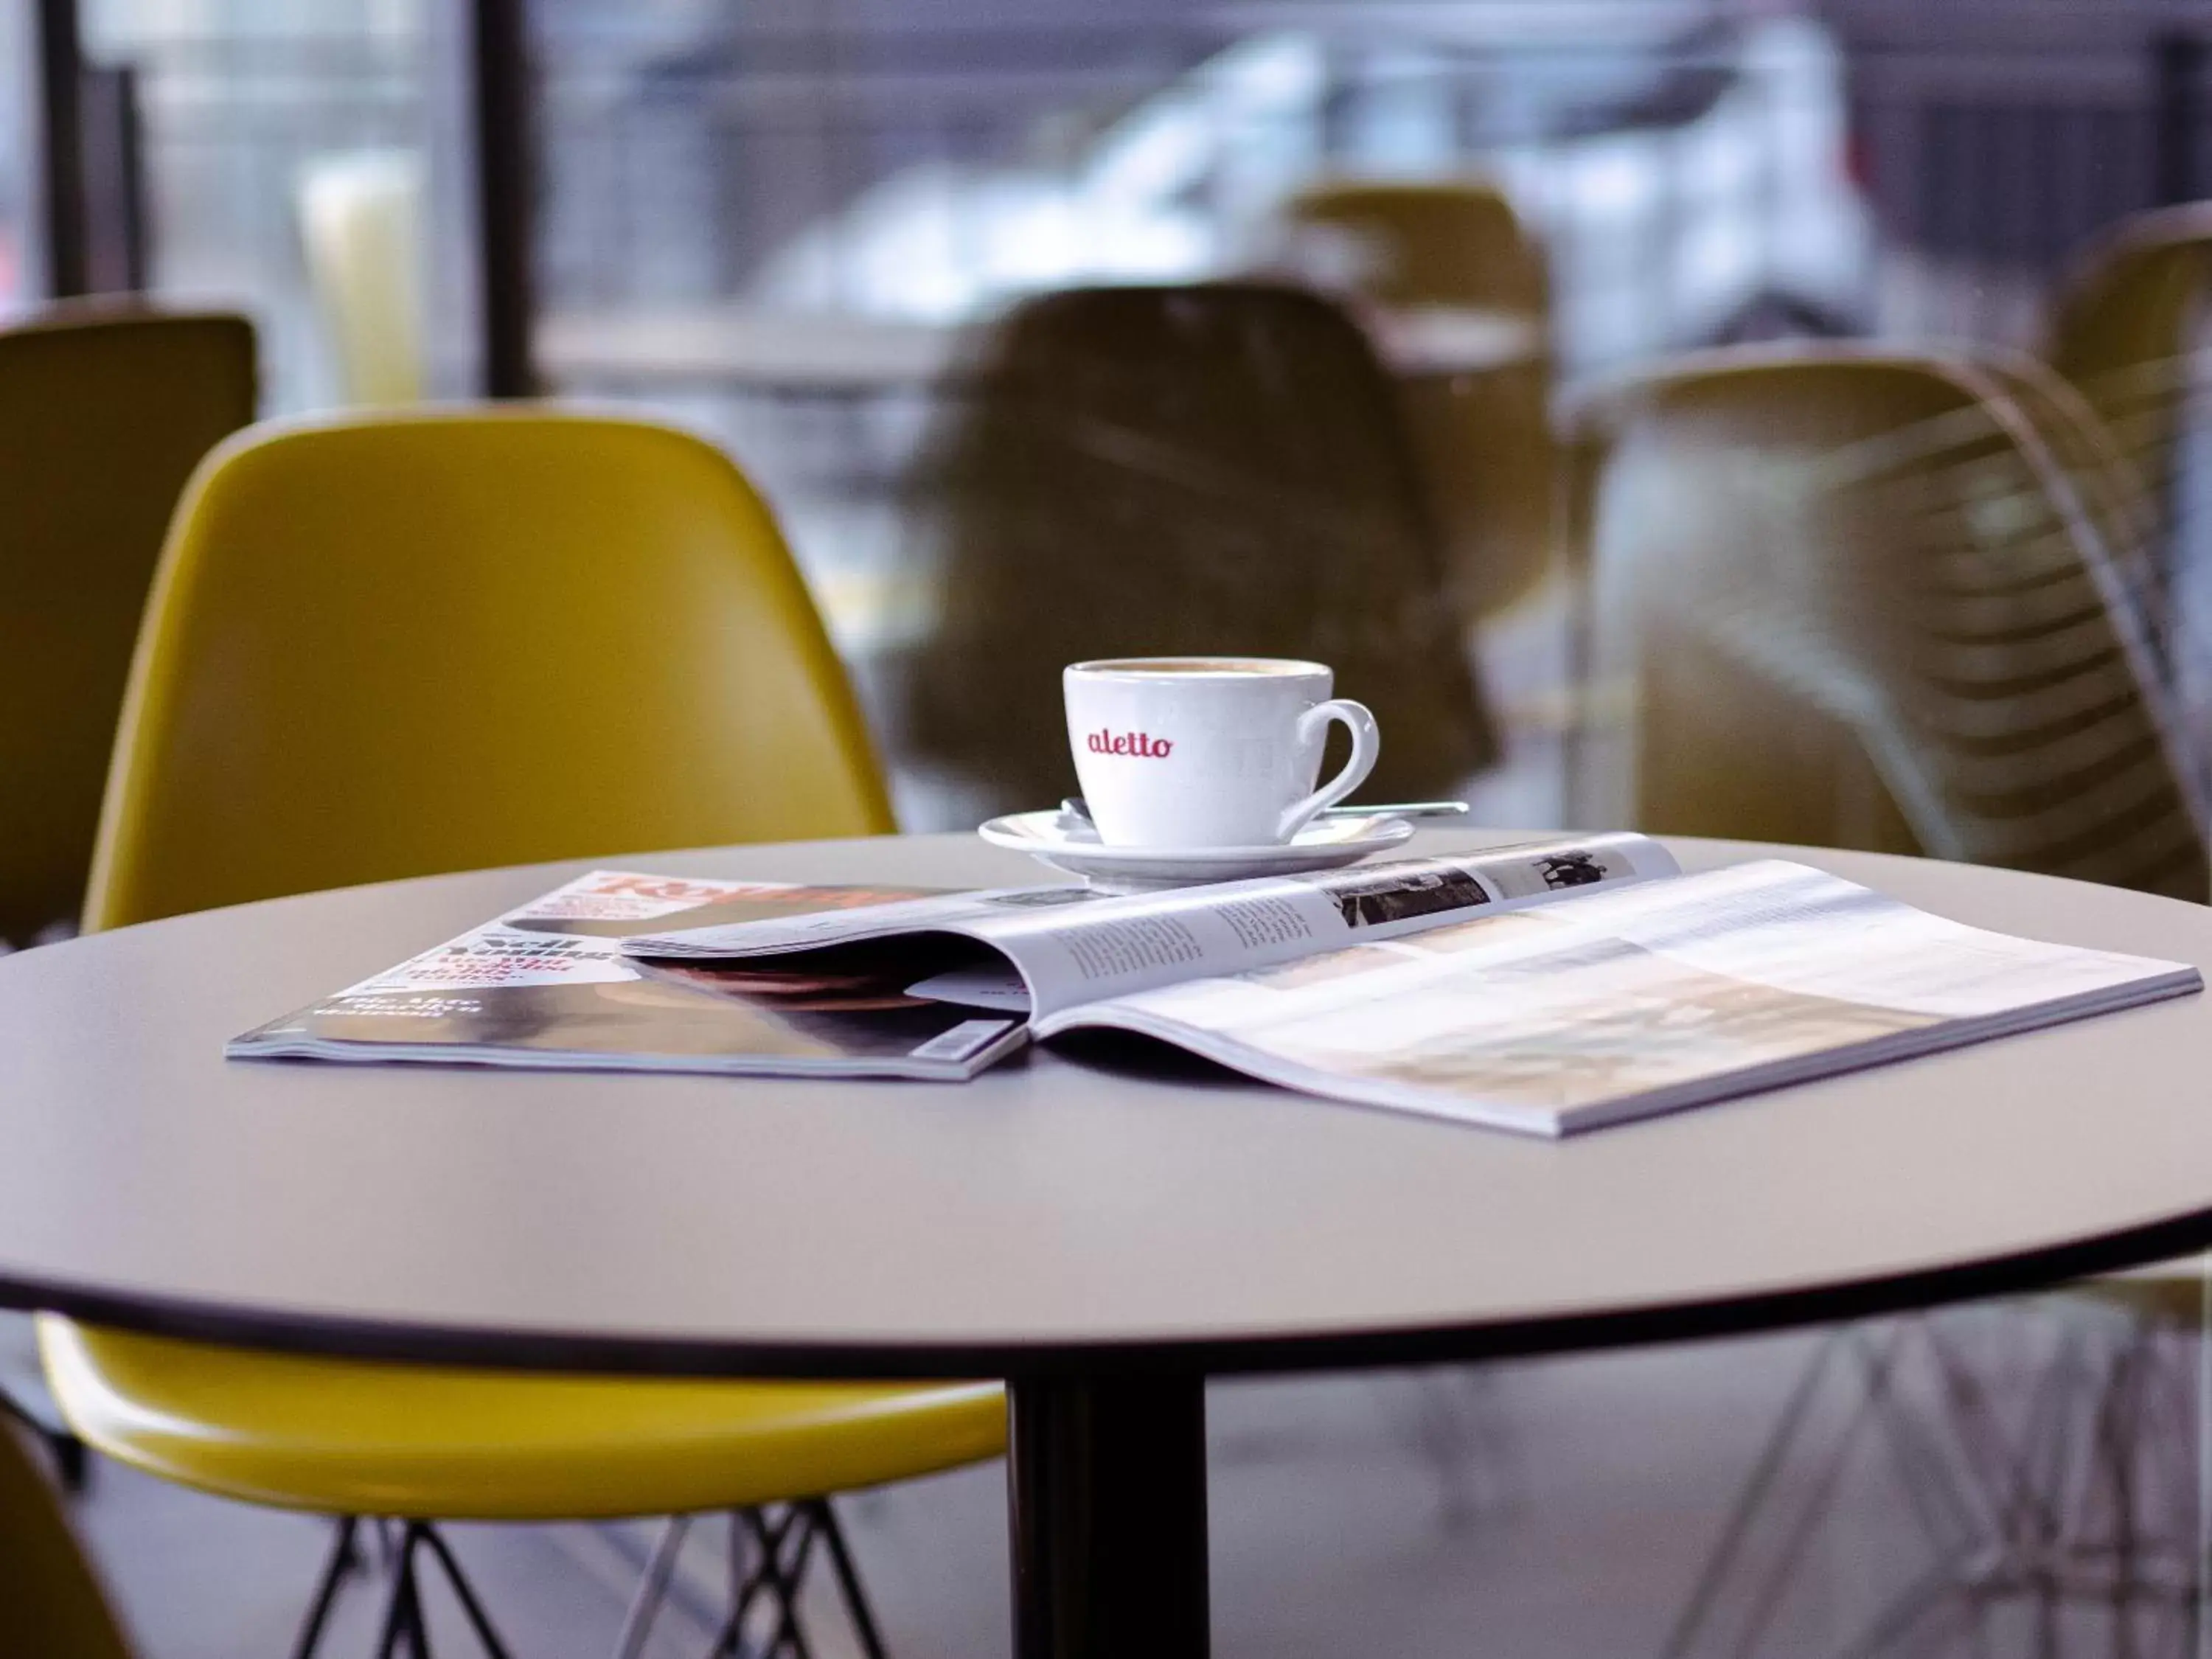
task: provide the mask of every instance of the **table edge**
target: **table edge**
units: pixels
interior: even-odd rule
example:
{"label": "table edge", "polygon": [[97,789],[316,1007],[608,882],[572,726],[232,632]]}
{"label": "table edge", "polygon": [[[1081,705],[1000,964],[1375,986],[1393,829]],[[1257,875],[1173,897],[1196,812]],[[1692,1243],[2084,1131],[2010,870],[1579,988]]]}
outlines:
{"label": "table edge", "polygon": [[473,1328],[251,1309],[155,1295],[137,1297],[21,1278],[0,1267],[0,1304],[161,1337],[323,1358],[545,1372],[667,1376],[876,1381],[1145,1376],[1253,1376],[1520,1358],[1723,1338],[1931,1309],[1947,1304],[2054,1289],[2070,1282],[2212,1249],[2212,1205],[2173,1218],[2025,1252],[1899,1273],[1729,1297],[1460,1325],[1363,1327],[1323,1333],[1117,1339],[1036,1343],[757,1340]]}

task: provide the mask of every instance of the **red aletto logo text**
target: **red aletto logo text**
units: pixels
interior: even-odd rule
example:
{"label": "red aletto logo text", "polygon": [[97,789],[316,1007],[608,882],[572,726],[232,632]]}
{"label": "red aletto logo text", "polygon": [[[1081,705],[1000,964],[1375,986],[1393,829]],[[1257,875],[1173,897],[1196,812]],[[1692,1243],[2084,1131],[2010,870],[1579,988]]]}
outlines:
{"label": "red aletto logo text", "polygon": [[1094,753],[1164,758],[1170,755],[1173,746],[1172,740],[1155,738],[1145,732],[1115,734],[1103,729],[1088,735],[1086,741],[1088,750]]}

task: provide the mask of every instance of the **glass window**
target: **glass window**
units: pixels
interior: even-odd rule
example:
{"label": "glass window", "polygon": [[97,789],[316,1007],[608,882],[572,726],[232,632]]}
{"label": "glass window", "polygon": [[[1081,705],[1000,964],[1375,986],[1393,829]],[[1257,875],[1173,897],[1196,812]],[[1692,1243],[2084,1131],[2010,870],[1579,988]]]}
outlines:
{"label": "glass window", "polygon": [[34,41],[30,6],[0,7],[0,318],[33,303],[42,285],[38,218],[40,201],[37,175],[37,100]]}
{"label": "glass window", "polygon": [[252,314],[262,336],[267,406],[274,411],[419,389],[431,348],[422,337],[425,225],[434,198],[434,101],[422,0],[85,0],[85,53],[94,75],[125,70],[141,135],[143,256],[149,288],[167,300],[242,307]]}

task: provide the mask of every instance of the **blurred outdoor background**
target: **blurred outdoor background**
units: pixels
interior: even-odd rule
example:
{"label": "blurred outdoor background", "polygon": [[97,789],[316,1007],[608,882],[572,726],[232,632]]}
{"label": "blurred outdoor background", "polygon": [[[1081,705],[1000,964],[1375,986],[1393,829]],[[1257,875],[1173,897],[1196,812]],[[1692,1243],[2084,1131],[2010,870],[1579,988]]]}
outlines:
{"label": "blurred outdoor background", "polygon": [[[965,827],[981,811],[1029,806],[961,775],[956,744],[904,741],[911,666],[944,611],[943,545],[909,514],[919,459],[960,412],[962,343],[1014,302],[1060,287],[1258,275],[1300,282],[1360,305],[1443,313],[1413,347],[1416,429],[1467,420],[1466,479],[1431,480],[1462,567],[1462,605],[1495,731],[1474,796],[1493,823],[1620,818],[1620,780],[1565,739],[1604,723],[1602,683],[1577,684],[1545,450],[1525,437],[1526,416],[1684,349],[1795,337],[2038,348],[2067,276],[2128,216],[2212,190],[2212,119],[2198,7],[2145,0],[1412,0],[1352,4],[1162,0],[539,0],[505,6],[528,52],[510,76],[520,104],[483,108],[469,8],[393,0],[46,0],[82,37],[80,247],[64,253],[77,286],[246,309],[261,332],[267,413],[482,389],[489,352],[510,382],[661,411],[725,441],[775,501],[888,745],[908,828]],[[1500,195],[1536,276],[1517,284],[1376,255],[1336,191],[1356,184],[1475,185]],[[49,270],[34,6],[0,19],[0,76],[19,93],[0,131],[0,305],[35,304]],[[484,120],[502,123],[507,147],[487,154]]]}

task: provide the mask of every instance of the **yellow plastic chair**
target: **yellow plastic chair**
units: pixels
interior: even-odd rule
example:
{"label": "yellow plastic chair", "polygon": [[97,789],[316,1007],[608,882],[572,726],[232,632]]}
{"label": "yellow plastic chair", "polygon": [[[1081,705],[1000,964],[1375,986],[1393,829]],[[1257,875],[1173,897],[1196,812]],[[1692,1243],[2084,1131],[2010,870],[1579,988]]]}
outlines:
{"label": "yellow plastic chair", "polygon": [[131,1650],[53,1494],[8,1425],[0,1422],[0,1656],[11,1659],[131,1659]]}
{"label": "yellow plastic chair", "polygon": [[2212,204],[2197,203],[2133,215],[2091,246],[2065,285],[2049,323],[2044,349],[2048,361],[2087,398],[2127,453],[2154,483],[2167,472],[2197,328],[2212,291]]}
{"label": "yellow plastic chair", "polygon": [[2197,203],[2132,216],[2092,246],[2063,288],[2046,330],[2043,353],[2102,425],[2118,457],[2105,464],[2117,488],[2138,500],[2139,537],[2152,556],[2156,617],[2162,633],[2174,624],[2164,592],[2188,556],[2176,547],[2185,438],[2192,404],[2202,396],[2200,338],[2212,295],[2212,204]]}
{"label": "yellow plastic chair", "polygon": [[1364,297],[1395,307],[1474,305],[1548,319],[1552,307],[1546,261],[1508,199],[1495,186],[1476,180],[1411,181],[1345,179],[1319,182],[1294,195],[1284,212],[1291,234],[1324,227],[1344,236],[1333,256],[1339,277]]}
{"label": "yellow plastic chair", "polygon": [[267,896],[451,870],[715,843],[885,833],[895,827],[872,750],[843,673],[768,510],[726,459],[702,441],[653,423],[535,410],[380,414],[255,432],[218,453],[192,487],[156,578],[124,717],[84,920],[94,929]]}
{"label": "yellow plastic chair", "polygon": [[2033,385],[1966,362],[1830,347],[1716,354],[1630,385],[1595,412],[1604,433],[1591,537],[1609,631],[1634,660],[1636,820],[1650,830],[1930,854],[2206,899],[2207,808],[2175,743],[2176,719],[2158,684],[2127,558],[2112,551],[2057,447],[2010,387]]}
{"label": "yellow plastic chair", "polygon": [[[2042,360],[2026,353],[1982,347],[1975,352],[1971,367],[1995,382],[2044,441],[2115,565],[2134,582],[2148,584],[2156,571],[2154,538],[2158,532],[2158,506],[2104,418],[2077,387]],[[2137,599],[2153,622],[2163,617],[2166,604],[2162,592],[2145,586]]]}
{"label": "yellow plastic chair", "polygon": [[[758,839],[879,833],[893,825],[866,732],[823,629],[768,511],[727,459],[697,439],[645,422],[512,409],[371,416],[251,433],[218,453],[194,482],[161,562],[125,709],[86,921],[97,929],[272,895],[477,866]],[[48,1316],[40,1329],[49,1378],[69,1419],[93,1446],[149,1473],[234,1498],[314,1511],[405,1519],[387,1626],[420,1619],[415,1559],[426,1552],[475,1608],[431,1522],[451,1518],[559,1519],[731,1509],[758,1534],[770,1501],[793,1500],[778,1525],[786,1555],[821,1541],[868,1648],[876,1637],[825,1496],[995,1455],[1005,1435],[1000,1388],[726,1383],[546,1377],[288,1358],[94,1329]],[[301,1648],[311,1648],[340,1577],[346,1530],[313,1601]]]}
{"label": "yellow plastic chair", "polygon": [[1437,307],[1498,311],[1524,319],[1546,343],[1538,359],[1477,374],[1402,384],[1399,394],[1448,554],[1454,602],[1470,621],[1505,611],[1554,572],[1557,551],[1553,477],[1556,458],[1548,410],[1556,379],[1551,349],[1552,297],[1546,255],[1502,191],[1476,181],[1346,181],[1320,183],[1293,197],[1284,210],[1283,234],[1293,269],[1307,262],[1298,250],[1314,240],[1312,276],[1364,301],[1395,309]]}
{"label": "yellow plastic chair", "polygon": [[81,306],[0,333],[0,941],[27,943],[50,925],[75,919],[83,902],[101,797],[134,641],[167,523],[193,468],[216,444],[253,419],[256,389],[254,335],[241,317],[173,314]]}

